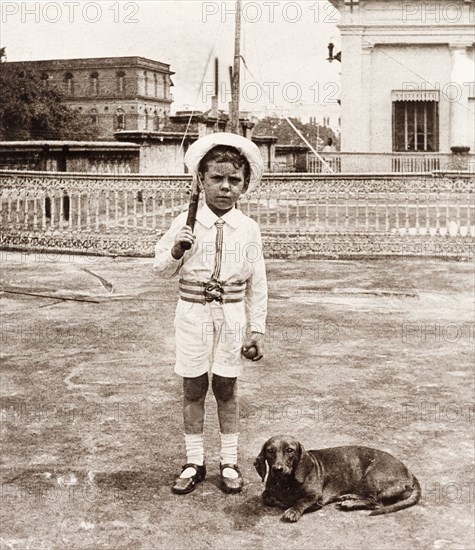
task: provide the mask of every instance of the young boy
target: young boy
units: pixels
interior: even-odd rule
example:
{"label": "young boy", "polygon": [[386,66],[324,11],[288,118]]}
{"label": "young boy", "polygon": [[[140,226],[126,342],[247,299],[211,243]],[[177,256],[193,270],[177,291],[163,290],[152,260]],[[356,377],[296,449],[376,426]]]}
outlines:
{"label": "young boy", "polygon": [[204,204],[198,209],[194,231],[185,225],[187,212],[178,216],[156,246],[154,269],[164,277],[172,277],[178,273],[180,294],[175,314],[176,356],[175,372],[183,378],[183,409],[186,455],[187,461],[172,488],[174,493],[183,494],[191,492],[206,475],[203,438],[206,394],[209,386],[208,372],[211,368],[212,377],[211,386],[216,399],[221,442],[221,486],[224,492],[235,493],[242,491],[243,481],[237,463],[239,408],[236,383],[242,369],[242,352],[254,351],[253,362],[263,357],[264,331],[267,308],[267,285],[260,230],[256,222],[245,215],[235,206],[241,195],[251,190],[259,183],[263,168],[263,160],[257,147],[250,140],[234,134],[217,133],[203,137],[191,145],[185,156],[185,162],[204,195]]}

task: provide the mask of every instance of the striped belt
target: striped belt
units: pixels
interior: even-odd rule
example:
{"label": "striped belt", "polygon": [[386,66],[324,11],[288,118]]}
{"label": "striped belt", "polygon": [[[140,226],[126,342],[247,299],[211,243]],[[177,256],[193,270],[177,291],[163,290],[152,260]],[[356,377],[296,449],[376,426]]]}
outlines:
{"label": "striped belt", "polygon": [[208,302],[217,301],[220,303],[235,303],[243,301],[247,284],[239,282],[235,283],[223,283],[214,279],[204,282],[186,281],[180,278],[179,283],[179,289],[180,299],[184,301],[205,304]]}

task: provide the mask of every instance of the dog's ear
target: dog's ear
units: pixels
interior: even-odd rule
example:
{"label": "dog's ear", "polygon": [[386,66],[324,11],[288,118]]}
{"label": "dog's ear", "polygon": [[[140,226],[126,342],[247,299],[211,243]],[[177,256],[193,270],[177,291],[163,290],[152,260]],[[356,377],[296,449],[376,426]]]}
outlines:
{"label": "dog's ear", "polygon": [[295,479],[300,483],[303,483],[305,479],[311,472],[314,466],[311,456],[307,453],[301,444],[299,442],[297,456],[298,460],[294,472]]}
{"label": "dog's ear", "polygon": [[259,455],[256,458],[254,462],[254,466],[262,481],[264,481],[267,471],[267,465],[265,455],[266,444],[264,444]]}

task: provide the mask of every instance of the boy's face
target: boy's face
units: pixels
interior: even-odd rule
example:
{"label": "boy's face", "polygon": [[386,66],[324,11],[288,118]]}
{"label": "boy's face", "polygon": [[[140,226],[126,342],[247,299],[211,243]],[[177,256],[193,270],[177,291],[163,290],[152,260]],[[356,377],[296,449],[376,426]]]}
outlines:
{"label": "boy's face", "polygon": [[235,168],[233,164],[229,162],[221,162],[211,161],[207,163],[207,168],[202,175],[202,181],[206,202],[209,208],[219,217],[233,208],[246,187],[246,183],[244,173],[244,167]]}

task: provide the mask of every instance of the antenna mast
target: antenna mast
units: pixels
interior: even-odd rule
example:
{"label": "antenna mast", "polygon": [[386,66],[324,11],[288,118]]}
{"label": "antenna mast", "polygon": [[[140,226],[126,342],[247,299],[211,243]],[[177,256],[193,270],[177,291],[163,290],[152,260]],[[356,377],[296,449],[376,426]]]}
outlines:
{"label": "antenna mast", "polygon": [[231,87],[232,97],[230,115],[230,129],[232,133],[240,134],[239,111],[240,76],[240,46],[241,24],[241,0],[236,0],[235,29],[234,58],[232,74]]}

